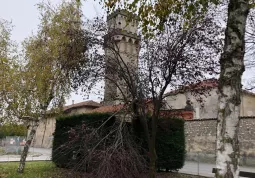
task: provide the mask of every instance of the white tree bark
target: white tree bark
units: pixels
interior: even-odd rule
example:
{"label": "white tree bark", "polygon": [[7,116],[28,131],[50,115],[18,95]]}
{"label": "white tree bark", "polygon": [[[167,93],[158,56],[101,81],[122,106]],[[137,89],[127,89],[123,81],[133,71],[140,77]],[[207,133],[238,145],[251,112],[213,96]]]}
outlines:
{"label": "white tree bark", "polygon": [[31,145],[33,139],[35,135],[37,129],[39,125],[39,120],[37,120],[32,126],[31,130],[28,137],[25,145],[24,148],[23,152],[22,152],[19,166],[17,170],[18,173],[22,173],[24,172],[25,164],[28,152]]}
{"label": "white tree bark", "polygon": [[240,99],[241,91],[241,79],[244,69],[244,59],[245,45],[244,40],[246,21],[249,10],[248,4],[248,0],[230,0],[228,8],[228,16],[227,27],[225,33],[225,44],[223,53],[220,59],[221,68],[221,72],[219,82],[219,106],[217,127],[216,160],[216,166],[218,169],[216,176],[218,178],[235,178],[239,177],[239,150],[238,133],[239,123],[240,109],[241,97]]}
{"label": "white tree bark", "polygon": [[[40,110],[40,114],[38,118],[33,118],[34,123],[33,124],[25,145],[24,148],[23,152],[22,152],[19,166],[17,170],[18,173],[22,173],[24,172],[25,164],[28,153],[30,147],[34,137],[36,133],[36,131],[38,127],[41,120],[45,119],[47,109],[50,103],[53,98],[52,89],[51,90],[50,89],[51,93],[50,92],[49,97],[47,101],[42,105]],[[51,88],[53,88],[52,86]]]}

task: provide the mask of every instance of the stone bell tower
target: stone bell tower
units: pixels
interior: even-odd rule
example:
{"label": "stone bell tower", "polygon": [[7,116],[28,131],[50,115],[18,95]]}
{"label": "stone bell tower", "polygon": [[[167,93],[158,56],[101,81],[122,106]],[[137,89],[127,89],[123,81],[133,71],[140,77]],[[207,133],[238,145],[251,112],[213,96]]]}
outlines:
{"label": "stone bell tower", "polygon": [[[107,20],[108,32],[105,39],[107,45],[105,47],[105,53],[106,57],[105,62],[106,67],[105,70],[105,80],[104,103],[106,105],[112,105],[122,103],[123,99],[123,93],[127,98],[130,94],[123,79],[120,77],[122,69],[126,67],[131,71],[131,75],[137,72],[138,68],[138,58],[140,47],[140,37],[137,33],[138,23],[137,17],[135,15],[131,14],[125,10],[118,10],[107,16]],[[123,72],[127,72],[124,69]]]}

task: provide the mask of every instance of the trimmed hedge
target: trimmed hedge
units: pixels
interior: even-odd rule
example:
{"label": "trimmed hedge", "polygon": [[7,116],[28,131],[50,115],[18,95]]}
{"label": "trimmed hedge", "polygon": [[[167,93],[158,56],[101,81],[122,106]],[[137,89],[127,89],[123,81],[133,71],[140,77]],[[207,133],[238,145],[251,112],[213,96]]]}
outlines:
{"label": "trimmed hedge", "polygon": [[[67,143],[70,138],[70,133],[67,132],[74,128],[83,124],[84,124],[92,128],[96,128],[100,126],[103,122],[112,115],[106,114],[83,114],[81,115],[77,115],[57,118],[56,125],[56,129],[54,135],[53,148],[52,159],[55,164],[60,167],[70,167],[70,168],[78,162],[82,162],[82,158],[84,153],[79,152],[78,156],[74,159],[73,158],[74,153],[81,148],[82,141],[79,139],[71,144],[70,147],[60,147]],[[156,143],[157,157],[158,155],[157,164],[157,168],[160,169],[173,170],[177,170],[183,167],[184,163],[185,155],[185,145],[184,124],[184,120],[176,118],[161,118],[158,122],[157,138]],[[133,133],[135,137],[139,137],[138,142],[143,145],[144,149],[147,150],[147,145],[141,129],[137,128],[137,124],[133,124],[134,128],[136,128]],[[105,133],[103,135],[107,134],[115,121],[115,118],[110,119],[105,126],[104,124]],[[86,164],[84,163],[83,169],[86,170]],[[94,145],[91,143],[91,147]]]}
{"label": "trimmed hedge", "polygon": [[157,134],[156,147],[158,159],[157,161],[157,165],[158,169],[175,170],[181,169],[183,167],[185,159],[185,142],[184,125],[184,121],[183,119],[173,118],[161,118],[163,119],[159,119],[158,126]]}
{"label": "trimmed hedge", "polygon": [[[156,166],[159,171],[163,169],[164,170],[168,171],[181,169],[184,165],[186,151],[185,150],[185,140],[184,125],[185,121],[182,119],[171,117],[163,117],[165,118],[160,118],[159,117],[157,130],[156,145],[157,161]],[[136,123],[135,130],[135,134],[138,139],[138,142],[142,143],[142,147],[146,150],[148,150],[148,145],[145,137],[143,132],[136,128],[141,127],[140,123]],[[151,126],[151,117],[148,117],[148,123],[149,129]],[[149,159],[147,158],[147,159],[149,163]]]}
{"label": "trimmed hedge", "polygon": [[[76,162],[82,161],[83,160],[79,160],[83,157],[83,152],[77,151],[81,149],[82,137],[78,134],[82,134],[80,133],[70,133],[70,130],[75,132],[76,128],[80,129],[83,124],[87,127],[94,128],[98,128],[104,121],[108,119],[111,115],[107,114],[102,114],[94,113],[92,114],[86,114],[67,116],[58,117],[56,120],[56,127],[54,135],[52,154],[52,160],[57,166],[62,167],[70,167],[74,166]],[[115,121],[114,117],[110,118],[104,126],[104,130],[109,130],[109,127],[112,126]],[[66,145],[71,139],[76,140],[71,142],[71,145]],[[76,158],[74,160],[73,157],[75,154]],[[84,162],[84,169],[86,167]]]}
{"label": "trimmed hedge", "polygon": [[20,125],[18,124],[11,123],[7,123],[5,124],[0,126],[0,138],[5,138],[7,136],[26,136],[27,132],[27,129],[25,125],[21,124]]}

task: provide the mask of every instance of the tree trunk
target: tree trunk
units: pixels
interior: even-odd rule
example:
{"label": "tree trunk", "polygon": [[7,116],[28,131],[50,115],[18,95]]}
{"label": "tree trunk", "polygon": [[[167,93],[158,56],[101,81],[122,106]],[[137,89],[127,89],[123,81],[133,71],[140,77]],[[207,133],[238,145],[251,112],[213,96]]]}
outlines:
{"label": "tree trunk", "polygon": [[39,125],[39,121],[35,121],[35,125],[34,123],[29,134],[28,138],[24,147],[24,149],[22,153],[19,166],[17,170],[18,173],[23,173],[24,171],[25,164],[28,152],[33,139],[37,129]]}
{"label": "tree trunk", "polygon": [[22,153],[19,166],[17,170],[18,173],[23,173],[24,171],[25,163],[28,152],[29,149],[35,134],[41,120],[45,119],[46,112],[49,105],[51,101],[54,97],[53,96],[53,89],[52,89],[54,85],[52,84],[50,88],[51,88],[50,91],[49,96],[46,102],[42,105],[41,106],[40,114],[38,118],[38,119],[33,118],[33,120],[35,123],[33,124],[30,132],[26,143],[24,147],[24,149]]}
{"label": "tree trunk", "polygon": [[218,169],[216,176],[218,178],[235,178],[239,177],[239,150],[238,133],[239,123],[240,109],[241,97],[240,99],[241,91],[241,79],[244,69],[244,59],[245,45],[244,41],[246,21],[249,10],[248,5],[248,0],[230,0],[228,7],[228,16],[227,27],[225,31],[225,42],[224,49],[223,53],[220,58],[221,72],[219,80],[219,106],[217,127],[216,160],[216,166]]}
{"label": "tree trunk", "polygon": [[156,162],[157,158],[156,149],[156,140],[157,126],[157,122],[159,115],[160,106],[160,102],[159,101],[155,101],[154,105],[154,109],[152,117],[151,126],[151,131],[150,148],[149,146],[150,152],[150,178],[155,178],[156,176]]}
{"label": "tree trunk", "polygon": [[[155,178],[156,176],[156,162],[157,158],[156,149],[156,127],[155,129],[156,124],[155,123],[156,123],[156,119],[154,118],[152,118],[152,129],[151,134],[150,145],[149,149],[150,153],[150,178]],[[155,124],[155,126],[153,126],[153,124]]]}

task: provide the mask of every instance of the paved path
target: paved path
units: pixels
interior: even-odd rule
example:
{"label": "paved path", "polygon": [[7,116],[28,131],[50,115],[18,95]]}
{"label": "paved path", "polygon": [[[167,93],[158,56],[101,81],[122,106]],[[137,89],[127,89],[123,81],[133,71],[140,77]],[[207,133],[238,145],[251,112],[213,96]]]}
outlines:
{"label": "paved path", "polygon": [[[16,161],[20,161],[20,156],[14,155],[2,155],[4,156],[0,156],[0,162],[9,162]],[[29,156],[25,159],[28,161],[36,161],[47,160],[51,160],[51,156],[48,156],[42,155],[40,156]]]}
{"label": "paved path", "polygon": [[[212,168],[216,167],[215,166],[215,164],[205,163],[199,163],[190,161],[186,161],[184,167],[178,172],[190,174],[199,175],[210,177],[214,177],[214,174],[210,172],[212,172]],[[253,167],[241,167],[240,170],[250,172],[254,172],[255,174],[255,168]]]}
{"label": "paved path", "polygon": [[29,152],[40,153],[44,155],[51,155],[52,149],[42,148],[37,148],[31,147],[29,150]]}
{"label": "paved path", "polygon": [[[186,161],[184,167],[178,172],[190,174],[199,175],[210,177],[214,177],[214,174],[211,173],[213,168],[215,167],[215,164],[205,163],[199,163],[198,165],[198,162]],[[51,160],[51,149],[39,148],[35,148],[31,147],[29,150],[30,153],[33,153],[27,157],[28,162],[29,161],[42,160]],[[18,161],[20,160],[20,156],[16,155],[4,155],[0,156],[0,162],[13,161]],[[255,168],[251,167],[241,167],[240,169],[244,171],[253,172],[255,173]]]}
{"label": "paved path", "polygon": [[[36,148],[32,147],[29,150],[29,154],[26,160],[28,161],[43,160],[51,160],[51,149],[40,148]],[[16,161],[20,161],[20,155],[1,155],[0,158],[0,162]]]}

